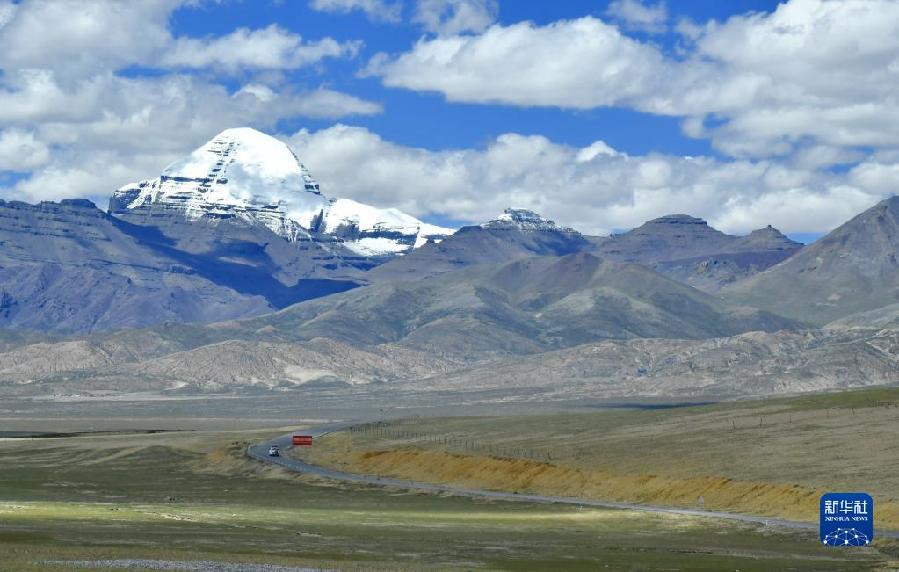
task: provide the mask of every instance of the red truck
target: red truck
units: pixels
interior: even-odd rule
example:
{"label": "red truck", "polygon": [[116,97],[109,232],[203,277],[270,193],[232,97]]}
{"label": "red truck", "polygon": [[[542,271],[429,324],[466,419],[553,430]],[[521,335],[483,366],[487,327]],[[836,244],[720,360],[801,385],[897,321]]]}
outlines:
{"label": "red truck", "polygon": [[312,446],[313,437],[309,435],[292,435],[292,446]]}

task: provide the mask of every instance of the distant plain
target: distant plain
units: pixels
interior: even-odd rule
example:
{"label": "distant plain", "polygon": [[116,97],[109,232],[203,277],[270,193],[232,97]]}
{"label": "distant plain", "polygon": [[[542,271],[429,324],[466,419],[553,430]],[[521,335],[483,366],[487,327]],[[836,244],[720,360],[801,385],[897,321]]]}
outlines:
{"label": "distant plain", "polygon": [[[39,419],[7,414],[2,427],[19,430],[112,431],[62,439],[0,439],[0,567],[21,570],[72,570],[48,561],[140,558],[172,561],[195,560],[236,563],[258,562],[348,570],[502,570],[607,569],[884,570],[899,563],[899,542],[880,539],[872,549],[840,551],[820,547],[813,532],[793,531],[693,517],[481,500],[339,484],[291,474],[245,459],[244,446],[304,425],[299,416],[284,412],[266,426],[263,416],[230,418],[185,401],[180,407],[197,415],[153,417],[159,405],[117,404],[119,417],[66,417],[60,411]],[[771,454],[771,472],[792,466],[796,471],[807,460],[785,456],[785,445],[839,430],[852,420],[864,420],[863,431],[872,437],[865,449],[878,469],[867,483],[889,516],[889,490],[895,490],[895,472],[887,458],[896,424],[889,421],[897,410],[877,403],[896,401],[899,390],[850,393],[844,409],[825,395],[778,401],[660,409],[609,409],[596,412],[496,417],[413,418],[396,427],[425,431],[436,430],[461,438],[469,434],[484,442],[552,452],[553,464],[589,472],[605,464],[621,474],[652,471],[665,483],[689,474],[726,474],[726,467],[748,479],[756,458]],[[349,457],[371,450],[417,451],[421,454],[483,458],[465,450],[441,451],[408,441],[354,435]],[[345,454],[347,435],[342,432],[315,445],[320,458]],[[783,442],[780,416],[795,414],[793,437]],[[786,473],[783,479],[809,487],[818,486],[808,475]],[[720,451],[733,443],[744,453],[725,460]],[[402,464],[383,464],[377,470],[405,474]],[[716,496],[705,494],[706,509],[723,508]],[[134,433],[163,426],[178,427],[183,431]],[[863,454],[847,449],[847,462],[857,462]],[[437,480],[459,481],[453,474],[432,475]],[[581,436],[574,440],[564,438],[574,430]],[[520,467],[537,461],[520,458]],[[705,434],[704,449],[695,441]],[[727,430],[732,419],[739,428]],[[622,497],[624,489],[609,489]]]}

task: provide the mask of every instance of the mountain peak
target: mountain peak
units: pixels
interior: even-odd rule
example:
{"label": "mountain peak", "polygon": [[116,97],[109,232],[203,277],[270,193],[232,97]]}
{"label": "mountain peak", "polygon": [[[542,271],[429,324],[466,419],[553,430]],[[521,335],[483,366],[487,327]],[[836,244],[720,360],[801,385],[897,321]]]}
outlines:
{"label": "mountain peak", "polygon": [[669,214],[658,218],[647,221],[643,226],[652,225],[689,225],[708,226],[708,222],[703,219],[684,214]]}
{"label": "mountain peak", "polygon": [[496,218],[481,225],[484,228],[513,229],[535,231],[554,231],[580,234],[573,229],[560,227],[553,221],[545,218],[533,211],[521,208],[506,208],[503,213]]}
{"label": "mountain peak", "polygon": [[728,236],[710,225],[704,219],[685,214],[668,214],[645,222],[640,226],[621,234],[612,235],[612,238],[618,240],[624,237],[649,239],[666,243],[670,241],[687,241],[696,239],[703,240],[727,240]]}
{"label": "mountain peak", "polygon": [[430,240],[437,240],[451,234],[454,230],[430,225],[395,209],[379,209],[347,199],[329,199],[322,194],[318,183],[288,145],[279,139],[249,127],[239,127],[224,130],[183,159],[168,166],[158,178],[127,185],[115,191],[109,203],[109,211],[114,214],[144,214],[149,209],[163,209],[191,220],[236,221],[252,226],[261,225],[291,242],[309,239],[320,234],[333,235],[356,255],[377,256],[401,254]]}
{"label": "mountain peak", "polygon": [[154,205],[182,212],[189,219],[238,219],[250,223],[260,223],[289,240],[295,240],[308,234],[302,229],[327,205],[327,200],[321,195],[318,184],[297,157],[284,142],[251,128],[226,129],[181,160],[169,165],[158,178],[124,186],[116,191],[110,201],[110,212],[119,212]]}
{"label": "mountain peak", "polygon": [[899,248],[899,199],[892,197],[880,202],[856,216],[805,248],[781,264],[729,289],[730,295],[736,299],[814,324],[824,324],[855,313],[866,312],[896,303],[899,283],[899,265],[896,260],[896,253]]}
{"label": "mountain peak", "polygon": [[273,137],[251,127],[245,126],[240,127],[234,127],[225,129],[216,135],[213,139],[222,138],[230,138],[234,140],[246,139],[251,140],[261,140],[266,139],[276,141],[280,143],[280,141]]}
{"label": "mountain peak", "polygon": [[802,243],[794,241],[772,226],[768,224],[766,227],[754,230],[742,239],[741,245],[749,245],[770,250],[796,249],[801,247]]}

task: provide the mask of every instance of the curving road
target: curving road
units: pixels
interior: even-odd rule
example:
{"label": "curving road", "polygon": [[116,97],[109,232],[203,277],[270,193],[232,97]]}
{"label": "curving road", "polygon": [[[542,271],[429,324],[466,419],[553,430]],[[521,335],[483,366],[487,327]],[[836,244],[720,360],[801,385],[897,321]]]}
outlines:
{"label": "curving road", "polygon": [[[631,510],[656,513],[715,518],[794,530],[818,531],[817,524],[710,510],[667,507],[641,504],[594,500],[574,497],[520,494],[497,491],[467,488],[345,472],[309,464],[303,461],[282,456],[272,457],[267,454],[271,445],[278,445],[282,452],[292,448],[292,434],[299,433],[317,438],[351,426],[356,423],[333,423],[286,434],[269,441],[249,446],[246,454],[254,459],[283,467],[296,472],[347,482],[428,492],[447,493],[463,496],[520,502],[566,504],[589,507]],[[875,535],[880,537],[899,538],[899,531],[875,530]]]}

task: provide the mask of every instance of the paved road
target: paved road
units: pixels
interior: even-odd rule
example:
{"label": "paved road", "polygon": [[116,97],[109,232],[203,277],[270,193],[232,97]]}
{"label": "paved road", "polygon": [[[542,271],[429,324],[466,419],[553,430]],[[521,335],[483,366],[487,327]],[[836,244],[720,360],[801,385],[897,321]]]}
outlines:
{"label": "paved road", "polygon": [[[571,497],[522,494],[467,488],[345,472],[309,464],[303,461],[282,456],[272,457],[267,454],[271,445],[278,445],[283,452],[292,447],[292,432],[275,439],[248,447],[247,455],[255,459],[283,467],[296,472],[314,475],[339,481],[430,492],[447,493],[463,496],[521,502],[552,504],[566,504],[590,507],[631,510],[656,513],[714,518],[756,524],[784,529],[817,531],[817,524],[710,510],[678,508],[621,502],[601,501]],[[317,438],[348,427],[354,423],[334,423],[294,432]],[[875,535],[880,537],[899,538],[899,531],[875,530]]]}

